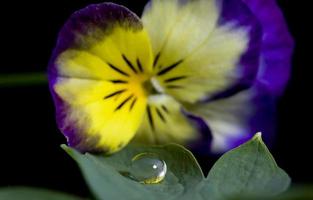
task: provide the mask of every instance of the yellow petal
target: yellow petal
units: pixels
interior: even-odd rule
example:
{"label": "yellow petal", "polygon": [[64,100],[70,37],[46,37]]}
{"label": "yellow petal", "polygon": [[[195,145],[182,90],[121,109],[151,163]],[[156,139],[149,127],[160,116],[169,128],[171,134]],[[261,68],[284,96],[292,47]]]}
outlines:
{"label": "yellow petal", "polygon": [[82,151],[104,151],[108,153],[112,153],[122,148],[132,139],[140,125],[146,109],[147,95],[142,85],[151,76],[153,63],[151,46],[148,35],[139,18],[125,7],[110,3],[92,5],[75,13],[66,24],[61,32],[60,36],[51,65],[50,74],[51,88],[55,95],[58,124],[61,130],[68,139],[70,145]]}
{"label": "yellow petal", "polygon": [[[175,0],[171,1],[165,0],[153,0],[146,8],[142,17],[144,24],[147,29],[151,39],[152,47],[155,58],[154,67],[154,72],[157,79],[164,92],[175,97],[178,100],[192,103],[217,93],[226,89],[238,79],[241,72],[238,72],[238,63],[242,54],[246,51],[248,43],[247,29],[231,26],[233,24],[219,25],[218,20],[221,13],[220,5],[214,0],[203,0],[183,1]],[[166,16],[165,20],[159,16]]]}
{"label": "yellow petal", "polygon": [[159,95],[155,96],[150,96],[148,101],[148,105],[140,128],[134,139],[134,142],[156,144],[162,144],[172,142],[178,143],[184,145],[189,144],[198,139],[200,136],[194,126],[187,118],[182,112],[182,108],[179,103],[169,96],[163,95]]}
{"label": "yellow petal", "polygon": [[162,52],[159,60],[160,64],[167,65],[175,62],[185,57],[197,47],[206,40],[209,34],[214,28],[218,18],[219,10],[214,0],[198,0],[181,2],[181,0],[152,0],[145,8],[142,18],[145,28],[147,29],[150,36],[154,54]]}
{"label": "yellow petal", "polygon": [[134,135],[141,123],[143,115],[145,111],[146,103],[146,97],[141,94],[121,86],[108,82],[104,81],[86,80],[70,78],[59,78],[55,87],[56,92],[64,102],[66,106],[63,112],[66,113],[61,130],[65,130],[70,127],[76,131],[77,137],[81,137],[85,138],[82,145],[86,145],[89,140],[97,140],[92,143],[87,145],[95,145],[91,148],[111,153],[114,152],[125,146]]}

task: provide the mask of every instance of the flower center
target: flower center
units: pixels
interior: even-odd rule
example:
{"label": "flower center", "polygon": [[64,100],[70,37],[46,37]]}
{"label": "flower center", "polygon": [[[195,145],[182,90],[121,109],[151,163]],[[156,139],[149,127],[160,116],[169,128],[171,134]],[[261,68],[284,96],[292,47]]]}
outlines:
{"label": "flower center", "polygon": [[152,77],[150,78],[144,82],[143,83],[142,85],[147,95],[148,96],[152,95],[156,95],[163,94],[164,92],[164,90],[159,82],[155,77]]}

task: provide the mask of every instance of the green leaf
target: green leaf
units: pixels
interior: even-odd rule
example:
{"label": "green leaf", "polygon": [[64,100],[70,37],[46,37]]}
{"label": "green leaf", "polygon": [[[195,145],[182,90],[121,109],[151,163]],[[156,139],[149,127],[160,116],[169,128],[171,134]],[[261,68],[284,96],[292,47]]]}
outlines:
{"label": "green leaf", "polygon": [[[121,199],[136,200],[143,199],[147,200],[168,199],[178,199],[182,196],[190,195],[194,190],[195,187],[201,183],[204,179],[202,172],[193,155],[187,150],[180,145],[170,144],[170,145],[150,147],[134,146],[129,146],[117,153],[108,157],[101,155],[82,154],[73,149],[62,144],[62,148],[77,162],[83,173],[86,180],[95,196],[99,199],[104,200]],[[122,175],[131,170],[131,166],[132,158],[139,153],[150,153],[158,155],[159,159],[164,160],[167,165],[167,173],[164,180],[157,184],[143,184]]]}
{"label": "green leaf", "polygon": [[9,187],[7,188],[0,188],[0,199],[3,200],[84,200],[81,198],[59,192],[52,191],[44,189],[33,188],[23,187]]}
{"label": "green leaf", "polygon": [[235,196],[255,196],[270,197],[284,192],[290,186],[290,178],[283,170],[278,167],[274,159],[261,139],[261,134],[257,133],[252,140],[224,154],[215,164],[212,168],[201,191],[202,195],[214,199],[225,199],[232,198]]}
{"label": "green leaf", "polygon": [[[232,199],[240,196],[242,200],[247,196],[255,198],[262,197],[266,199],[281,193],[287,189],[290,183],[290,179],[286,173],[278,167],[270,153],[261,139],[261,135],[257,134],[252,140],[225,154],[218,160],[209,173],[208,177],[204,178],[200,168],[192,154],[182,146],[173,144],[162,146],[129,146],[117,153],[110,156],[86,154],[82,154],[75,150],[62,144],[63,149],[76,160],[84,175],[90,188],[97,198],[102,200],[121,199],[138,200],[142,199],[149,200],[165,199],[176,200],[217,200]],[[146,153],[155,155],[166,162],[168,170],[164,180],[160,183],[156,184],[143,184],[135,180],[128,172],[131,172],[131,168],[132,158],[141,153]]]}

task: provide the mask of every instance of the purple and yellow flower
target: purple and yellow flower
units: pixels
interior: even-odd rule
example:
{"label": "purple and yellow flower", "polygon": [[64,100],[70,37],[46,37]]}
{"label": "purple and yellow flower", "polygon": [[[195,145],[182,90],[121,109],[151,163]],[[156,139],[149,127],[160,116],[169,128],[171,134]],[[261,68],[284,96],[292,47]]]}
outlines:
{"label": "purple and yellow flower", "polygon": [[61,30],[49,68],[49,79],[51,91],[55,102],[58,126],[68,140],[69,145],[83,151],[100,151],[110,153],[118,151],[131,141],[149,144],[159,144],[173,142],[188,145],[212,142],[211,146],[204,146],[213,152],[223,152],[250,138],[254,132],[262,131],[265,137],[273,134],[275,114],[275,102],[284,89],[289,76],[293,40],[289,34],[283,17],[274,0],[152,0],[146,5],[141,19],[125,7],[111,3],[106,3],[91,5],[73,14]]}

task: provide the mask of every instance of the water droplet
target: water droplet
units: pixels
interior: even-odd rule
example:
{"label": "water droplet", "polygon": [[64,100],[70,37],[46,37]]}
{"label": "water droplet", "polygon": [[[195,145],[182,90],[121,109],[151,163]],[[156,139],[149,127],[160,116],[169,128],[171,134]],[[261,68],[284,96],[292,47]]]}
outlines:
{"label": "water droplet", "polygon": [[132,163],[130,168],[128,177],[134,180],[144,184],[153,184],[160,183],[165,177],[167,170],[167,166],[164,160],[159,159],[157,155],[158,154],[150,153],[142,153],[138,154],[132,158]]}

